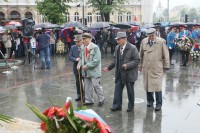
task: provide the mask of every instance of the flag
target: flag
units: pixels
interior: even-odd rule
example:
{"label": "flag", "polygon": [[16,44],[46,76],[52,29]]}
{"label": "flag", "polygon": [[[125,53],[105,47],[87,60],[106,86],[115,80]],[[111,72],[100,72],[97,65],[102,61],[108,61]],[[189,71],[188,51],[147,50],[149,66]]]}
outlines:
{"label": "flag", "polygon": [[74,111],[75,115],[76,116],[83,120],[90,122],[97,122],[97,125],[100,129],[100,133],[114,133],[114,132],[101,117],[95,112],[91,109],[85,109],[87,110],[82,110]]}
{"label": "flag", "polygon": [[135,21],[137,21],[137,17],[135,15],[133,19]]}

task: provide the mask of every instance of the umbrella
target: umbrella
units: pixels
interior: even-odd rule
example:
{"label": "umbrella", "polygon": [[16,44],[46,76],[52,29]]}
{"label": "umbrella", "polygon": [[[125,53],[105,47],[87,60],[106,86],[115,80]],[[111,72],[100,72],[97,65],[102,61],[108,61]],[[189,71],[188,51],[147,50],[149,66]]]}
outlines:
{"label": "umbrella", "polygon": [[62,25],[61,24],[61,28],[72,27],[77,27],[83,30],[87,30],[86,26],[84,26],[81,22],[77,21],[72,21],[67,23],[66,23]]}
{"label": "umbrella", "polygon": [[187,21],[186,26],[190,27],[194,26],[198,26],[200,24],[193,22],[188,22]]}
{"label": "umbrella", "polygon": [[95,22],[97,23],[92,23],[90,27],[89,28],[97,29],[102,28],[110,27],[110,22]]}
{"label": "umbrella", "polygon": [[4,27],[0,27],[0,33],[4,33],[6,30]]}
{"label": "umbrella", "polygon": [[17,29],[17,26],[13,25],[8,25],[4,26],[4,28],[9,30],[12,29]]}
{"label": "umbrella", "polygon": [[133,26],[140,26],[140,24],[138,22],[134,21],[128,21],[127,24],[129,24]]}
{"label": "umbrella", "polygon": [[141,28],[147,29],[151,28],[155,28],[156,26],[150,23],[146,24]]}
{"label": "umbrella", "polygon": [[186,26],[186,23],[180,22],[173,22],[172,24],[171,22],[169,26],[173,27],[172,26],[178,27],[182,26]]}
{"label": "umbrella", "polygon": [[113,26],[121,29],[127,29],[133,27],[129,24],[125,23],[116,23],[118,24],[114,24]]}
{"label": "umbrella", "polygon": [[60,26],[56,24],[52,24],[48,22],[44,23],[41,23],[34,25],[34,29],[42,28],[49,29],[56,28],[60,27]]}
{"label": "umbrella", "polygon": [[17,27],[18,26],[22,26],[22,24],[20,22],[16,21],[9,21],[11,22],[7,22],[6,25],[7,26],[12,25]]}

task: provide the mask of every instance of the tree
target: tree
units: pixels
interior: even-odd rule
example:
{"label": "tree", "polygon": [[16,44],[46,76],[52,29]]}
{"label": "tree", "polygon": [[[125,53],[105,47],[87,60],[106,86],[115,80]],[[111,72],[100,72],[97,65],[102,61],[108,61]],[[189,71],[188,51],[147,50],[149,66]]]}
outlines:
{"label": "tree", "polygon": [[183,8],[182,10],[181,8],[180,14],[181,20],[184,21],[185,14],[187,14],[188,10],[188,8]]}
{"label": "tree", "polygon": [[199,19],[199,14],[195,8],[191,8],[188,13],[189,19],[189,21],[193,21],[192,22],[200,20]]}
{"label": "tree", "polygon": [[121,11],[124,8],[120,7],[122,8],[119,7],[124,4],[127,0],[88,0],[88,3],[92,5],[92,7],[96,8],[96,10],[100,12],[101,16],[101,20],[104,21],[105,21],[109,22],[110,20],[110,13],[115,10]]}
{"label": "tree", "polygon": [[164,21],[167,21],[168,13],[168,9],[164,9],[162,13],[162,14],[164,17]]}
{"label": "tree", "polygon": [[64,19],[65,17],[66,11],[67,13],[68,8],[70,8],[70,6],[65,4],[68,2],[71,2],[71,0],[38,0],[36,1],[37,5],[37,8],[40,14],[44,15],[44,16],[49,22],[54,23],[61,23],[65,21]]}

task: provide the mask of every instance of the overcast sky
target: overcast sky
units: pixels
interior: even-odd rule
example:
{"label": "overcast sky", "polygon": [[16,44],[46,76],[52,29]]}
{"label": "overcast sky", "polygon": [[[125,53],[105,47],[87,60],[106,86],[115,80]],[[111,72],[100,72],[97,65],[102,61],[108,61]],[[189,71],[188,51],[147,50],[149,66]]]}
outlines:
{"label": "overcast sky", "polygon": [[[169,4],[170,8],[171,9],[176,6],[181,5],[188,5],[190,7],[200,7],[200,0],[169,0],[170,5]],[[161,2],[162,7],[167,8],[167,2],[168,0],[160,0]],[[154,0],[154,10],[155,8],[155,7],[159,6],[158,5],[159,0]]]}

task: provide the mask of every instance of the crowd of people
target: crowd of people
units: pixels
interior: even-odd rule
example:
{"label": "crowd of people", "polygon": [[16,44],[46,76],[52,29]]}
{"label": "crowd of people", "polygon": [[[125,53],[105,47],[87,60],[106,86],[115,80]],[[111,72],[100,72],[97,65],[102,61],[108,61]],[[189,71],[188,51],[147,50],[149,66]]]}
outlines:
{"label": "crowd of people", "polygon": [[[56,30],[52,30],[48,31],[43,28],[39,31],[37,31],[30,37],[21,36],[21,33],[15,33],[11,30],[6,32],[1,38],[1,43],[0,48],[3,53],[7,55],[6,58],[12,58],[13,51],[15,52],[17,58],[26,56],[29,51],[34,55],[39,54],[41,62],[41,69],[51,69],[51,61],[50,57],[58,53],[62,54],[67,54],[70,61],[74,62],[73,69],[76,81],[77,96],[76,101],[82,100],[84,105],[90,105],[94,104],[93,91],[94,89],[98,99],[98,105],[101,107],[106,99],[101,84],[101,60],[107,52],[107,47],[110,46],[111,52],[114,56],[113,62],[108,66],[102,69],[105,73],[115,68],[115,87],[113,103],[112,107],[109,109],[112,111],[117,111],[122,109],[122,96],[124,85],[127,88],[128,102],[127,112],[131,112],[134,108],[134,85],[137,80],[138,74],[138,70],[143,73],[144,87],[147,98],[147,106],[151,108],[156,100],[155,111],[161,110],[162,106],[162,79],[164,72],[170,68],[170,65],[173,65],[172,58],[175,51],[180,51],[182,58],[182,66],[188,66],[188,62],[191,51],[200,51],[200,30],[198,25],[194,25],[191,29],[186,29],[186,25],[171,25],[170,27],[165,29],[165,31],[161,31],[159,26],[155,26],[154,28],[149,28],[145,33],[141,32],[140,28],[134,29],[135,28],[130,28],[125,31],[120,29],[116,29],[112,28],[108,29],[102,28],[93,35],[88,32],[78,32],[75,27],[60,31]],[[200,53],[195,59],[199,59]],[[153,97],[155,92],[155,98]]]}

